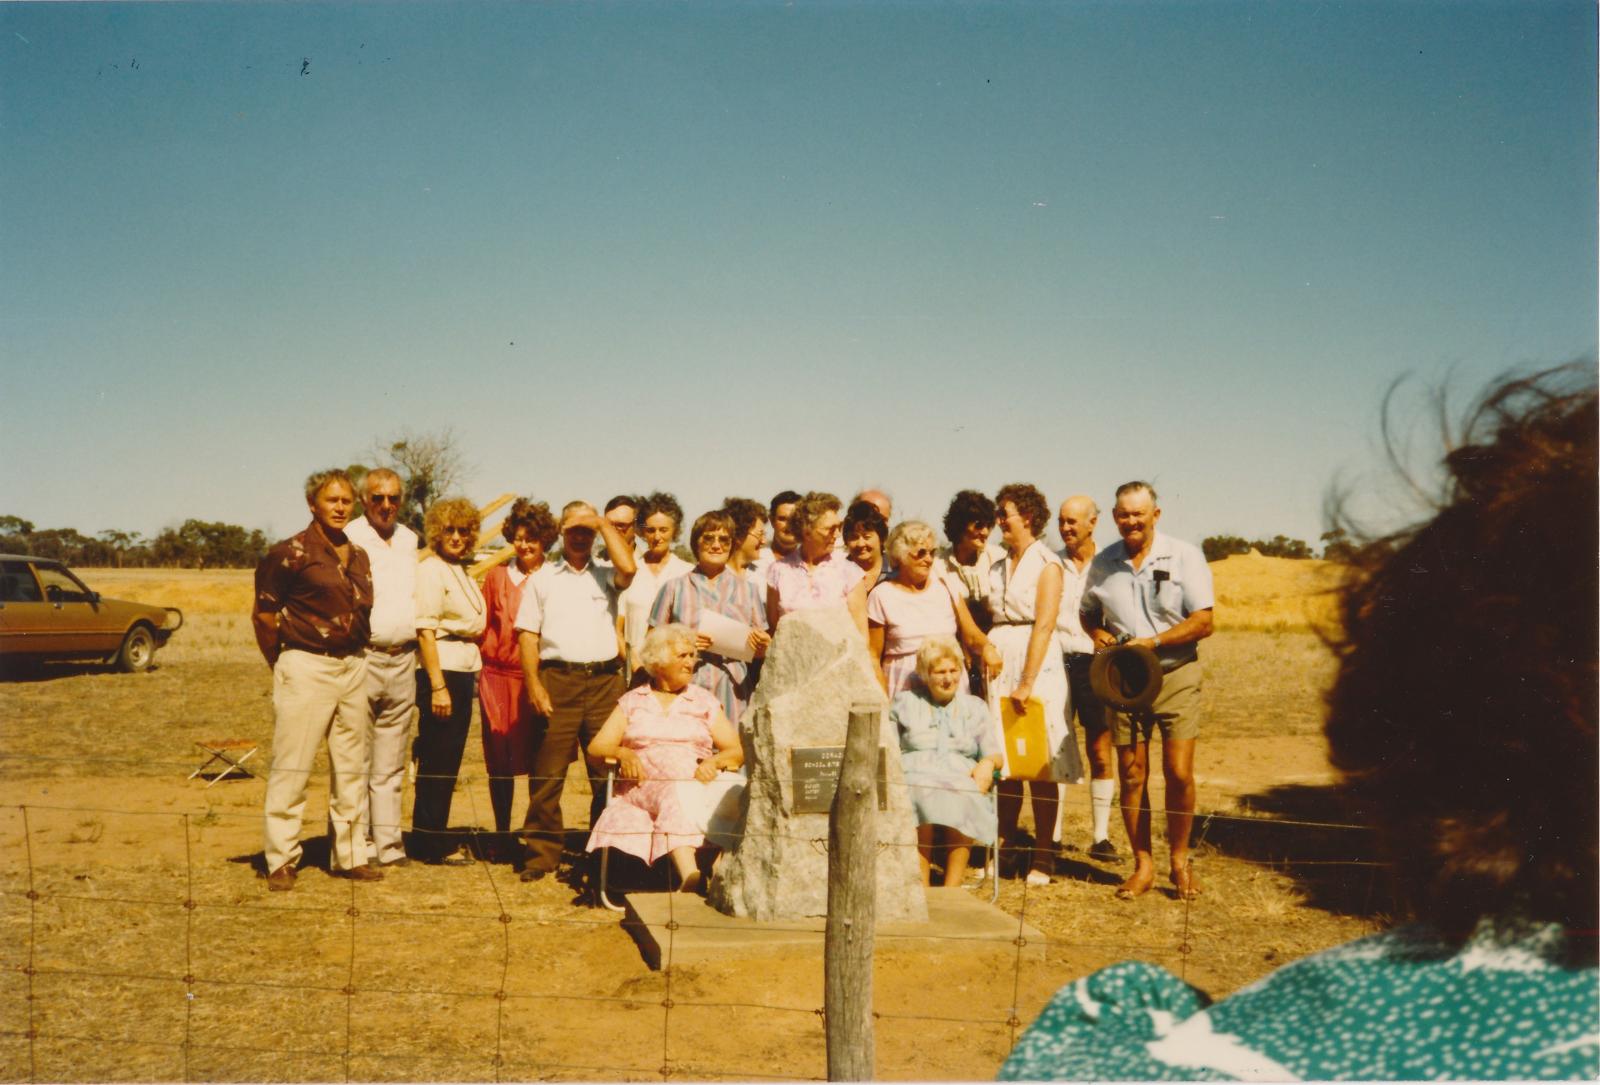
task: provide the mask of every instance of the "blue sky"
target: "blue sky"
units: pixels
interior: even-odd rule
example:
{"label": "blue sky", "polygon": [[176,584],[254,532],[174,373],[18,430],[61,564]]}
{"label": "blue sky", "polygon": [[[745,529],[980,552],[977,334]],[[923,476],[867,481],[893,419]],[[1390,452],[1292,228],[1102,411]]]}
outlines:
{"label": "blue sky", "polygon": [[1153,478],[1173,533],[1318,536],[1327,484],[1375,470],[1378,403],[1396,376],[1472,389],[1496,371],[1593,353],[1596,341],[1595,10],[1590,3],[1414,4],[420,4],[0,5],[0,452],[9,464],[0,509],[46,526],[153,531],[191,516],[290,533],[305,522],[299,484],[311,469],[358,460],[396,431],[453,428],[472,467],[466,492],[481,501],[510,490],[551,501],[669,488],[692,515],[729,495],[884,485],[903,514],[937,519],[954,490],[1033,480],[1052,500]]}

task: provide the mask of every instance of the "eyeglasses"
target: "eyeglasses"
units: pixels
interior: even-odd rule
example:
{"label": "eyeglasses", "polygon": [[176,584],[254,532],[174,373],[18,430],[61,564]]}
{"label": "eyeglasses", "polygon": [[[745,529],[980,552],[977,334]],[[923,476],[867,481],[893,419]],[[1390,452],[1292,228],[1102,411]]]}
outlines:
{"label": "eyeglasses", "polygon": [[459,535],[463,537],[471,537],[472,533],[471,529],[464,526],[446,526],[442,532],[445,535]]}
{"label": "eyeglasses", "polygon": [[908,557],[914,560],[921,560],[932,556],[935,552],[933,549],[924,547],[913,550],[909,552]]}
{"label": "eyeglasses", "polygon": [[701,546],[710,546],[715,545],[726,547],[731,545],[731,537],[724,534],[718,535],[709,534],[701,536],[700,542]]}
{"label": "eyeglasses", "polygon": [[367,496],[366,503],[370,505],[381,504],[389,504],[398,505],[402,502],[400,495],[378,494],[372,494]]}

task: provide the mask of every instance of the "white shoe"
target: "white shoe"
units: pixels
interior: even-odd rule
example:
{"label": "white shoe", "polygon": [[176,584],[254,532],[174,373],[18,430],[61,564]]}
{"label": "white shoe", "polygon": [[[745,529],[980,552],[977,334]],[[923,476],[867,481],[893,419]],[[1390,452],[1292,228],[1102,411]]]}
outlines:
{"label": "white shoe", "polygon": [[1051,884],[1051,879],[1049,875],[1042,871],[1035,869],[1029,871],[1026,877],[1026,883],[1030,886],[1043,886]]}

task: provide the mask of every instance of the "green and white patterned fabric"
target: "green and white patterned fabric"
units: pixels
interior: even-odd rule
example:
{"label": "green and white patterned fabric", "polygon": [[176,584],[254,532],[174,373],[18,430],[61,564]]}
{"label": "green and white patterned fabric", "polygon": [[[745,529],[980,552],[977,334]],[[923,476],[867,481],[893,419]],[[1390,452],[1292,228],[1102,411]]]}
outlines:
{"label": "green and white patterned fabric", "polygon": [[1590,1079],[1600,1076],[1600,971],[1560,964],[1563,934],[1557,926],[1501,928],[1486,922],[1456,951],[1419,927],[1401,928],[1302,959],[1216,1003],[1162,967],[1126,961],[1062,987],[1020,1041],[998,1076],[1003,1080],[1222,1080],[1277,1081],[1344,1079]]}

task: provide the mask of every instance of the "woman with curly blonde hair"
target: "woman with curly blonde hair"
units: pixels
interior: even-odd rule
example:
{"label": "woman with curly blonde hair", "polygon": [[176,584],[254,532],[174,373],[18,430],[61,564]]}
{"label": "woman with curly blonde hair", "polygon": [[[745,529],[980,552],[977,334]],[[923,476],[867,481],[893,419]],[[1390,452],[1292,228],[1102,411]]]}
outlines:
{"label": "woman with curly blonde hair", "polygon": [[466,862],[466,856],[455,854],[446,836],[451,800],[471,719],[475,681],[482,664],[478,641],[486,628],[486,603],[482,592],[468,571],[482,522],[476,506],[469,500],[457,497],[438,500],[426,510],[425,536],[430,553],[417,565],[414,600],[419,652],[422,663],[417,672],[419,717],[416,747],[418,766],[409,853],[423,862]]}

